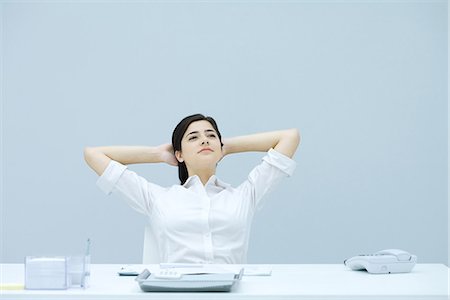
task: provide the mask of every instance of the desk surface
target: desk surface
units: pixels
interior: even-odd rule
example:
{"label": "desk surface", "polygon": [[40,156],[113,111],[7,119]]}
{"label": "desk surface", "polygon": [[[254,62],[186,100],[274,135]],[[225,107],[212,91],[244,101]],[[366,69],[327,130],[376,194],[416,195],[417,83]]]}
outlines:
{"label": "desk surface", "polygon": [[[132,277],[117,276],[117,271],[124,265],[114,264],[92,264],[91,269],[90,287],[86,289],[74,288],[62,291],[46,291],[24,290],[0,291],[0,299],[126,299],[173,299],[182,297],[184,299],[307,299],[393,299],[401,300],[438,299],[449,299],[448,293],[449,283],[449,268],[442,264],[417,264],[411,273],[375,275],[360,271],[352,271],[343,265],[331,264],[288,264],[258,265],[272,269],[272,276],[244,276],[241,282],[233,288],[232,292],[216,293],[143,293]],[[24,268],[22,264],[0,264],[0,283],[23,283]],[[150,270],[155,269],[155,265],[141,266]],[[257,265],[248,265],[253,267]]]}

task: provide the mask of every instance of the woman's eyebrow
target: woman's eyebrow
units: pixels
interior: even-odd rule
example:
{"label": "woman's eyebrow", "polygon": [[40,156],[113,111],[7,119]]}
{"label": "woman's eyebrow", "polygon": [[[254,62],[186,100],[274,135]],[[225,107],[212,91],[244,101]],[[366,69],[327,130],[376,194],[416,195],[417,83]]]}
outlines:
{"label": "woman's eyebrow", "polygon": [[192,134],[196,134],[200,132],[197,131],[194,131],[189,133],[185,136],[187,136]]}
{"label": "woman's eyebrow", "polygon": [[[203,131],[206,132],[204,133],[211,132],[215,133],[215,130],[211,129],[207,129]],[[185,136],[188,136],[192,134],[197,134],[200,132],[198,131],[194,131],[189,133]]]}

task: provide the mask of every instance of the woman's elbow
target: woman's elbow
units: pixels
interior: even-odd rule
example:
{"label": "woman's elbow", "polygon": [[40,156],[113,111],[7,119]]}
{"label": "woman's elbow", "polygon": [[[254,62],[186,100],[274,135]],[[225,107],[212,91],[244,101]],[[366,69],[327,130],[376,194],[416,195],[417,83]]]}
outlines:
{"label": "woman's elbow", "polygon": [[83,153],[83,154],[85,158],[92,154],[93,150],[93,147],[86,146],[85,148],[84,146]]}
{"label": "woman's elbow", "polygon": [[290,129],[288,129],[283,131],[281,138],[275,147],[275,150],[291,158],[292,158],[296,151],[300,141],[300,134],[298,129],[294,128]]}
{"label": "woman's elbow", "polygon": [[287,130],[287,136],[292,142],[293,143],[298,145],[300,142],[301,138],[299,130],[296,128],[292,128]]}
{"label": "woman's elbow", "polygon": [[83,153],[85,161],[90,165],[90,164],[98,152],[95,147],[90,147],[88,146],[84,148]]}

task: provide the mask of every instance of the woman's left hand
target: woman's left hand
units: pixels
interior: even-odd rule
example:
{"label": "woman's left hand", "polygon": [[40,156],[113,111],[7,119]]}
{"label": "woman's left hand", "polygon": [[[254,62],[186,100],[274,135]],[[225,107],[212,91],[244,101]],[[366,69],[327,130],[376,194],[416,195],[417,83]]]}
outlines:
{"label": "woman's left hand", "polygon": [[164,144],[159,146],[161,153],[161,161],[173,166],[178,166],[178,162],[174,154],[172,144]]}

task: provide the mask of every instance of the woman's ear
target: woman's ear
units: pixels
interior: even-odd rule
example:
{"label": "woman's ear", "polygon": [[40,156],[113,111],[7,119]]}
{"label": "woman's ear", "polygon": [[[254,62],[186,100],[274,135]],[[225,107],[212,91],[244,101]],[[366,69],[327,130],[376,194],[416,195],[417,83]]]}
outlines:
{"label": "woman's ear", "polygon": [[184,162],[184,159],[182,157],[181,151],[177,150],[176,152],[175,150],[175,156],[179,163],[180,161],[180,163]]}

